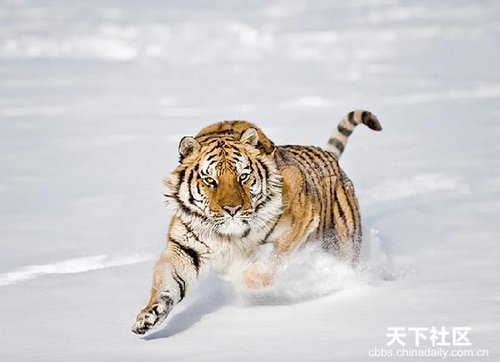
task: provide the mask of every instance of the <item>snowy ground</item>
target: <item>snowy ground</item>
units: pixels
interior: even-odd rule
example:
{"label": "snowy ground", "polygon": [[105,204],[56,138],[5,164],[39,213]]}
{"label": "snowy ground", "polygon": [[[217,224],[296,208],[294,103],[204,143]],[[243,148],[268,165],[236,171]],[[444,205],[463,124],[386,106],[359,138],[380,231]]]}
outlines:
{"label": "snowy ground", "polygon": [[[500,360],[500,160],[500,4],[495,1],[257,1],[253,2],[119,1],[10,1],[0,1],[0,322],[0,361],[299,361],[368,360],[368,350],[386,346],[387,327],[471,327],[472,348],[489,349],[489,361]],[[356,185],[364,219],[367,261],[359,272],[319,256],[303,255],[283,276],[273,295],[258,296],[234,292],[228,284],[210,276],[173,314],[164,328],[141,339],[129,331],[136,313],[145,303],[155,255],[163,248],[170,211],[165,208],[160,180],[176,165],[178,138],[219,119],[249,119],[260,125],[277,143],[324,144],[330,131],[347,111],[361,107],[375,112],[385,128],[382,134],[358,128],[341,161]]]}

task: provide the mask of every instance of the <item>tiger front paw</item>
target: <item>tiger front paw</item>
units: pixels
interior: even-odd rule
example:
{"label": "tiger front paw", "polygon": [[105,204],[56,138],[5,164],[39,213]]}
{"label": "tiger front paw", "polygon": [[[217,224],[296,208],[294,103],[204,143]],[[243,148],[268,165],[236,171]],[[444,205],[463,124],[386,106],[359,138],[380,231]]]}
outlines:
{"label": "tiger front paw", "polygon": [[259,289],[268,287],[272,285],[273,281],[273,274],[269,273],[261,273],[257,275],[248,276],[245,280],[245,284],[247,288],[252,289]]}
{"label": "tiger front paw", "polygon": [[145,334],[146,332],[159,325],[166,319],[173,307],[173,300],[169,297],[163,297],[159,302],[146,307],[137,315],[136,320],[132,328],[132,332],[136,334],[141,335]]}
{"label": "tiger front paw", "polygon": [[244,283],[247,288],[253,289],[257,289],[269,287],[273,282],[274,274],[271,268],[261,265],[257,264],[252,266],[245,271],[244,276]]}

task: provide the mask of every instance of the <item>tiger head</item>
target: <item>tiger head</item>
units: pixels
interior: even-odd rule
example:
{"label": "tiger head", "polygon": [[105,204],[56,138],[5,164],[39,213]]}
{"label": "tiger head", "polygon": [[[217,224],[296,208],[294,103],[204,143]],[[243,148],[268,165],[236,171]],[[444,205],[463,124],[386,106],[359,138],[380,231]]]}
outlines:
{"label": "tiger head", "polygon": [[269,220],[281,211],[281,177],[274,160],[275,147],[271,141],[257,128],[252,124],[244,121],[226,121],[215,124],[204,129],[195,137],[185,136],[179,143],[180,164],[166,180],[167,192],[166,196],[173,201],[177,212],[184,221],[195,225],[198,229],[228,237],[241,237],[249,234],[252,229],[266,229]]}

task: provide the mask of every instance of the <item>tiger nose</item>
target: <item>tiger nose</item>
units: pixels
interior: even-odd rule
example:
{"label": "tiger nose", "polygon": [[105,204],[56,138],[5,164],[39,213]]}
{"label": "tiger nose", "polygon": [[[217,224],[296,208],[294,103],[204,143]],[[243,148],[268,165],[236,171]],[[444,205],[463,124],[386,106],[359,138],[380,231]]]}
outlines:
{"label": "tiger nose", "polygon": [[222,207],[224,211],[226,211],[230,216],[234,217],[237,213],[237,212],[241,210],[242,206],[240,205],[236,205],[238,206],[224,206]]}

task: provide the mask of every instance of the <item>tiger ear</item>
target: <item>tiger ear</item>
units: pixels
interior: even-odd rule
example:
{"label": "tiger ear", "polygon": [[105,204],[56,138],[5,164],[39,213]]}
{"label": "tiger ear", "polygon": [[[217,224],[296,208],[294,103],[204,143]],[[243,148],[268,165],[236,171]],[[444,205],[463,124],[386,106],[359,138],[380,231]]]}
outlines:
{"label": "tiger ear", "polygon": [[254,128],[248,128],[248,129],[244,131],[239,141],[245,144],[249,144],[253,146],[257,145],[259,141],[259,136],[258,131]]}
{"label": "tiger ear", "polygon": [[185,136],[180,141],[178,149],[181,156],[181,160],[194,152],[198,151],[201,147],[200,143],[193,137],[189,136]]}

